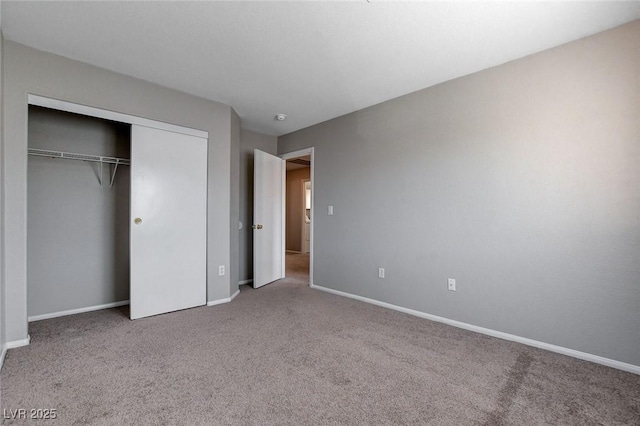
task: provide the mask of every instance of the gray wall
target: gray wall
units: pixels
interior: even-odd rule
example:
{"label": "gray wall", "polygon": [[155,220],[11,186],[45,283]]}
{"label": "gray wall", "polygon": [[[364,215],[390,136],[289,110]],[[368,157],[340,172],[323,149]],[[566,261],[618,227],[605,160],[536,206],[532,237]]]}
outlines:
{"label": "gray wall", "polygon": [[310,179],[310,167],[287,171],[286,182],[286,249],[289,250],[302,252],[304,248],[302,245],[304,210],[303,209],[304,198],[303,197],[304,179]]}
{"label": "gray wall", "polygon": [[[118,167],[112,188],[109,184],[110,166],[103,166],[103,177],[106,181],[101,187],[98,180],[100,164],[30,156],[28,162],[27,272],[28,316],[39,315],[129,300],[129,215],[130,183],[129,166]],[[124,158],[130,158],[130,125],[36,107],[30,107],[28,122],[28,147]]]}
{"label": "gray wall", "polygon": [[[640,366],[640,109],[640,20],[631,24],[424,90],[278,138],[279,153],[315,146],[315,199],[314,284],[400,306]],[[446,291],[448,278],[457,278],[458,292]],[[377,279],[377,266],[386,267],[386,279]],[[335,205],[333,217],[326,214],[327,205]]]}
{"label": "gray wall", "polygon": [[251,227],[253,223],[253,167],[254,149],[258,149],[274,155],[277,153],[277,137],[266,135],[242,129],[240,141],[240,201],[240,221],[243,226],[239,233],[240,237],[239,242],[239,277],[240,281],[245,281],[253,278],[253,233]]}
{"label": "gray wall", "polygon": [[27,184],[27,97],[29,93],[198,129],[209,131],[208,218],[208,295],[208,300],[217,300],[229,297],[231,293],[229,274],[221,277],[216,273],[218,265],[230,265],[230,228],[231,108],[227,106],[55,55],[40,51],[5,40],[3,62],[4,80],[3,107],[4,111],[3,142],[3,162],[5,181],[4,259],[6,284],[4,306],[5,310],[7,341],[15,341],[27,338],[26,238]]}

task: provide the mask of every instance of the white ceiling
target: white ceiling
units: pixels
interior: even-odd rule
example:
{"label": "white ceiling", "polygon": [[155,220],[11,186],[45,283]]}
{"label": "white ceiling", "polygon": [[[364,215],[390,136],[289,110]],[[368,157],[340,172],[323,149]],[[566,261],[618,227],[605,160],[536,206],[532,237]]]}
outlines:
{"label": "white ceiling", "polygon": [[[240,114],[243,128],[273,135],[282,135],[365,107],[608,29],[640,18],[640,2],[419,2],[405,3],[366,1],[355,2],[69,2],[1,2],[1,29],[7,39],[230,105]],[[286,113],[289,119],[282,122],[274,120],[275,113]]]}

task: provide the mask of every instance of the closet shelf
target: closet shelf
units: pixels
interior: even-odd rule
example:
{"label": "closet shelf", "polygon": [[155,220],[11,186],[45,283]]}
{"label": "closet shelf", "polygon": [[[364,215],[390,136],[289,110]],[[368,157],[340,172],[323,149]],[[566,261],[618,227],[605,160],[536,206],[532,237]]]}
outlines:
{"label": "closet shelf", "polygon": [[130,160],[122,158],[84,154],[58,151],[28,148],[28,154],[30,155],[47,157],[52,158],[58,158],[84,161],[100,163],[100,171],[99,182],[102,187],[103,179],[102,164],[113,164],[114,166],[110,181],[110,187],[113,185],[118,165],[130,166]]}

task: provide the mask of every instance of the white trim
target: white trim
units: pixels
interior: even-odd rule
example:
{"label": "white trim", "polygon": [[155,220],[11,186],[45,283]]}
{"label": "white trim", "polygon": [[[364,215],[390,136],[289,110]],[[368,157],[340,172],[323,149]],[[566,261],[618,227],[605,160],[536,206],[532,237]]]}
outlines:
{"label": "white trim", "polygon": [[26,339],[4,343],[6,344],[2,346],[0,353],[0,369],[2,369],[7,352],[10,349],[18,348],[24,346],[30,345],[30,336],[28,335]]}
{"label": "white trim", "polygon": [[130,304],[128,299],[124,301],[114,302],[105,304],[97,305],[86,307],[57,312],[45,314],[30,316],[28,317],[28,321],[30,322],[54,318],[71,315],[106,309],[118,307]]}
{"label": "white trim", "polygon": [[179,133],[198,137],[208,139],[208,132],[176,125],[166,123],[126,114],[116,112],[73,103],[45,97],[29,94],[28,97],[28,104],[94,117],[115,121]]}
{"label": "white trim", "polygon": [[245,280],[239,281],[239,285],[243,285],[250,284],[253,282],[253,279],[249,279]]}
{"label": "white trim", "polygon": [[[315,219],[314,220],[315,213],[315,179],[314,175],[315,167],[315,148],[313,147],[303,149],[279,155],[284,160],[285,160],[309,155],[311,160],[310,169],[311,193],[311,215],[310,238],[310,251],[309,274],[309,286],[313,288],[314,278],[314,235]],[[283,212],[286,211],[286,205],[284,205],[287,199],[283,199]],[[283,250],[285,245],[283,240]],[[283,215],[283,221],[284,219],[284,213]],[[284,258],[284,252],[283,254],[283,260]]]}
{"label": "white trim", "polygon": [[587,353],[551,344],[478,326],[438,316],[376,300],[312,284],[311,287],[322,291],[372,304],[445,324],[498,338],[515,342],[584,360],[640,375],[640,366],[635,365]]}
{"label": "white trim", "polygon": [[30,335],[27,335],[27,337],[28,338],[19,340],[8,342],[5,343],[5,350],[6,350],[27,346],[30,344]]}
{"label": "white trim", "polygon": [[282,247],[281,260],[281,274],[280,279],[285,278],[286,274],[286,260],[285,256],[286,242],[286,182],[287,175],[286,166],[286,160],[282,159],[281,162],[281,191],[282,199],[280,217],[281,215],[281,243]]}
{"label": "white trim", "polygon": [[2,368],[7,351],[6,347],[3,345],[1,349],[0,356],[0,369]]}
{"label": "white trim", "polygon": [[231,297],[216,300],[207,302],[207,306],[213,306],[230,302],[239,294],[240,290],[238,288],[235,293],[230,296]]}
{"label": "white trim", "polygon": [[231,298],[229,297],[227,298],[226,298],[210,301],[207,302],[207,306],[209,307],[221,304],[227,303],[231,301]]}
{"label": "white trim", "polygon": [[311,155],[313,152],[314,147],[309,147],[311,148],[307,148],[291,152],[285,153],[280,155],[280,159],[281,158],[285,160]]}

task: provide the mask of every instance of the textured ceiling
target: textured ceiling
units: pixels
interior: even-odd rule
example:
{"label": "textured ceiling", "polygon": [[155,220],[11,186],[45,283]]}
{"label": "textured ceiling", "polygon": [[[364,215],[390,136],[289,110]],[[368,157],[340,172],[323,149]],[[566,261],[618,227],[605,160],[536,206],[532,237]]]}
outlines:
{"label": "textured ceiling", "polygon": [[[369,3],[363,0],[359,2],[66,2],[1,2],[1,28],[7,39],[233,106],[240,116],[244,128],[272,135],[282,135],[396,97],[602,31],[640,18],[639,2],[483,2]],[[285,113],[289,118],[283,122],[274,120],[275,113]]]}

